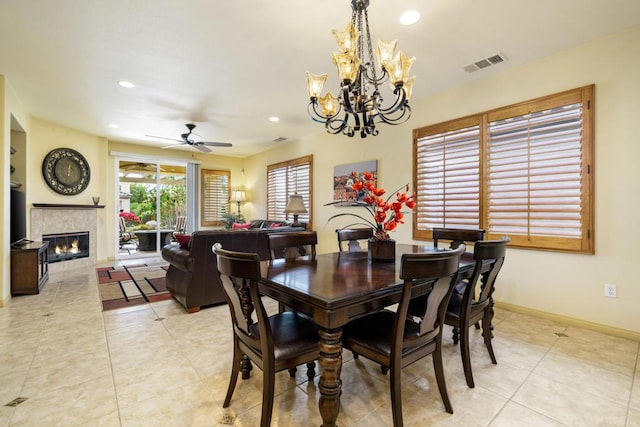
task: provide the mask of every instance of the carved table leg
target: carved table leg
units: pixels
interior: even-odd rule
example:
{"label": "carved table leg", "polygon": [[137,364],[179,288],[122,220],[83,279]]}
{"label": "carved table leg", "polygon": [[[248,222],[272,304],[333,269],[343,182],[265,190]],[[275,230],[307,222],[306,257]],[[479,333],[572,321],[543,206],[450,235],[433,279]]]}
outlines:
{"label": "carved table leg", "polygon": [[341,382],[340,376],[342,364],[342,328],[329,330],[320,327],[319,332],[320,341],[319,342],[320,349],[319,362],[320,369],[319,390],[321,395],[319,401],[319,409],[323,422],[322,427],[335,427],[340,408]]}

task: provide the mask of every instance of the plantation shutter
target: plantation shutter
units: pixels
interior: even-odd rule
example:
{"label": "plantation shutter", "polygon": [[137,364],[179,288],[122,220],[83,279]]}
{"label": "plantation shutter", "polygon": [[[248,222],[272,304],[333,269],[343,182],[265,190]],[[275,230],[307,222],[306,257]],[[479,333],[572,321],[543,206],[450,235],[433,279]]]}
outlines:
{"label": "plantation shutter", "polygon": [[413,237],[417,240],[431,240],[433,227],[486,229],[485,238],[495,240],[508,235],[511,247],[540,249],[584,253],[594,253],[593,215],[594,85],[590,85],[414,130],[414,179],[416,195]]}
{"label": "plantation shutter", "polygon": [[229,184],[230,180],[230,171],[211,170],[203,169],[201,174],[202,178],[201,199],[201,225],[206,226],[224,225],[222,216],[227,213],[229,208],[230,188]]}
{"label": "plantation shutter", "polygon": [[470,118],[444,124],[434,128],[423,129],[424,136],[417,136],[415,151],[416,163],[417,206],[416,213],[416,233],[425,238],[431,238],[431,230],[436,227],[478,229],[480,222],[480,129],[477,118]]}
{"label": "plantation shutter", "polygon": [[539,106],[545,109],[515,116],[508,110],[499,111],[489,116],[487,145],[488,233],[496,236],[509,235],[516,243],[529,244],[544,248],[548,246],[547,240],[553,237],[555,246],[560,243],[567,248],[579,249],[583,235],[582,154],[583,104],[572,97],[568,99],[559,99],[555,103]]}
{"label": "plantation shutter", "polygon": [[268,169],[267,176],[268,185],[267,190],[267,219],[274,220],[287,220],[284,211],[287,201],[287,168],[286,164],[284,166]]}
{"label": "plantation shutter", "polygon": [[311,204],[312,200],[311,189],[311,178],[312,156],[306,156],[299,158],[267,166],[267,219],[274,220],[293,221],[293,215],[284,213],[290,195],[296,192],[302,196],[304,204],[307,209],[308,214],[298,214],[298,220],[311,225]]}

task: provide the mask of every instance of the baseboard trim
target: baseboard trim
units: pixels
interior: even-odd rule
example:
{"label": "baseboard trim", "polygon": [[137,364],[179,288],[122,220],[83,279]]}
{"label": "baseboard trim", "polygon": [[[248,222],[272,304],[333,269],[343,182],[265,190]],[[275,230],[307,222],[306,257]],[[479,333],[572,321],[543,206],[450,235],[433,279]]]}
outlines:
{"label": "baseboard trim", "polygon": [[566,316],[551,313],[511,304],[497,301],[495,303],[496,307],[511,311],[534,316],[582,328],[587,329],[606,334],[640,342],[640,332],[636,332],[586,321]]}

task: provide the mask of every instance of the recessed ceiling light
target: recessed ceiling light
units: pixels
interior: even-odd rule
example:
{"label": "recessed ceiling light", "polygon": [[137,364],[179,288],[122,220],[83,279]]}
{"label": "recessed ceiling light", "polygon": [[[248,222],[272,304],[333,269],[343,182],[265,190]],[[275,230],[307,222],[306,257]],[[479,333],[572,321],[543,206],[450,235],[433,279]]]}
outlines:
{"label": "recessed ceiling light", "polygon": [[123,80],[118,82],[119,85],[126,88],[132,88],[136,86],[133,83],[126,81]]}
{"label": "recessed ceiling light", "polygon": [[115,124],[109,124],[108,127],[111,128],[119,128],[119,126]]}
{"label": "recessed ceiling light", "polygon": [[420,18],[420,14],[418,11],[414,10],[410,10],[405,12],[400,16],[400,23],[404,25],[412,25],[416,23]]}
{"label": "recessed ceiling light", "polygon": [[280,118],[275,116],[271,116],[270,118],[269,116],[269,121],[274,122],[279,122],[280,120]]}

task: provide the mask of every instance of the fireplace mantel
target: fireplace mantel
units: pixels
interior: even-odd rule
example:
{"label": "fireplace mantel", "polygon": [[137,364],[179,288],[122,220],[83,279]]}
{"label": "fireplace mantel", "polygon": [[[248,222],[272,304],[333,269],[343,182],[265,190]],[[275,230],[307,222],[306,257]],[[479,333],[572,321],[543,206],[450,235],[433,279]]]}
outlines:
{"label": "fireplace mantel", "polygon": [[105,205],[81,204],[59,204],[37,203],[33,203],[33,207],[38,208],[43,208],[66,209],[101,209],[105,207]]}

